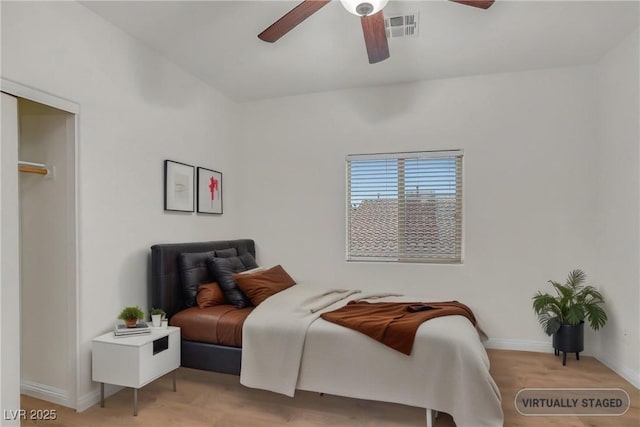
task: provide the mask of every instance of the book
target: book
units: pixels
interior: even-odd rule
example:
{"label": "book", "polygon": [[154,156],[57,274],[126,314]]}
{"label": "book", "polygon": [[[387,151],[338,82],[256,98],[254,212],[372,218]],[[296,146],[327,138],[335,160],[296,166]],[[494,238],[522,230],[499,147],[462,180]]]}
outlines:
{"label": "book", "polygon": [[151,329],[147,323],[143,322],[139,322],[135,327],[130,328],[123,324],[116,324],[114,327],[114,336],[128,336],[144,334],[151,334]]}
{"label": "book", "polygon": [[119,337],[135,336],[142,335],[150,334],[151,332],[152,331],[148,330],[133,332],[116,332],[114,329],[114,336]]}
{"label": "book", "polygon": [[119,336],[139,335],[144,334],[150,333],[150,330],[142,330],[133,332],[129,332],[115,331],[114,329],[114,335]]}

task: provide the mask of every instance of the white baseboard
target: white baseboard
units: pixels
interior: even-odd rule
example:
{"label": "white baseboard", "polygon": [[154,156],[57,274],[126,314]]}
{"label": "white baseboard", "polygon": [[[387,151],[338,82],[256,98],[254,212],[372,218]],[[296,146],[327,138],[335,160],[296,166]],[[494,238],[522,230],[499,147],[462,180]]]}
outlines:
{"label": "white baseboard", "polygon": [[22,394],[42,400],[74,409],[74,405],[70,401],[69,394],[66,390],[26,380],[22,380],[20,386],[21,395]]}
{"label": "white baseboard", "polygon": [[[524,351],[548,353],[552,353],[553,349],[550,341],[517,340],[509,339],[489,339],[483,343],[486,349],[494,349]],[[635,387],[640,389],[640,373],[634,371],[626,367],[622,366],[619,362],[601,355],[593,353],[589,351],[584,351],[583,354],[587,356],[592,356],[629,382]]]}
{"label": "white baseboard", "polygon": [[82,412],[91,407],[100,401],[100,395],[99,391],[93,391],[91,392],[79,397],[78,401],[77,410],[78,412]]}
{"label": "white baseboard", "polygon": [[[85,394],[85,395],[79,397],[77,406],[76,408],[77,412],[82,412],[99,403],[100,401],[100,393],[99,389],[97,389]],[[105,384],[105,398],[106,398],[116,393],[125,387],[116,386],[108,384]]]}
{"label": "white baseboard", "polygon": [[600,355],[597,359],[606,366],[618,374],[634,386],[635,388],[640,389],[640,373],[628,368],[621,365],[619,361],[613,360],[605,356]]}
{"label": "white baseboard", "polygon": [[511,339],[489,339],[483,343],[485,348],[494,349],[525,351],[547,353],[553,353],[553,348],[550,341],[517,340]]}
{"label": "white baseboard", "polygon": [[[547,341],[521,340],[507,339],[489,339],[483,343],[485,348],[492,349],[523,351],[546,353],[553,353],[553,349],[551,339]],[[581,353],[586,356],[592,356],[597,357],[588,347],[587,349]]]}

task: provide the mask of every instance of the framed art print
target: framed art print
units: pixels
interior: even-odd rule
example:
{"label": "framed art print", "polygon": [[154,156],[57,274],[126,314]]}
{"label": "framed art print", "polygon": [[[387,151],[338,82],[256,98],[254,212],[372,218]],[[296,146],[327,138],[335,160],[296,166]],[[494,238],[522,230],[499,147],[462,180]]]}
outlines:
{"label": "framed art print", "polygon": [[189,165],[169,160],[165,160],[164,167],[164,209],[170,211],[194,212],[194,190],[193,186],[194,180],[194,166]]}
{"label": "framed art print", "polygon": [[222,173],[217,171],[206,169],[207,168],[197,167],[197,201],[198,205],[197,210],[198,213],[216,214],[223,214],[222,195]]}

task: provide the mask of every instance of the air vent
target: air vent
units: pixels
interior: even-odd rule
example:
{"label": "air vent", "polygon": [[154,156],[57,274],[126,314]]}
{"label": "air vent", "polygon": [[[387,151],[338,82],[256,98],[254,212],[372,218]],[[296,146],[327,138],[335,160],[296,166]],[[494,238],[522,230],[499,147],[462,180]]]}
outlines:
{"label": "air vent", "polygon": [[414,37],[418,36],[418,12],[409,14],[391,15],[385,18],[385,27],[387,38]]}

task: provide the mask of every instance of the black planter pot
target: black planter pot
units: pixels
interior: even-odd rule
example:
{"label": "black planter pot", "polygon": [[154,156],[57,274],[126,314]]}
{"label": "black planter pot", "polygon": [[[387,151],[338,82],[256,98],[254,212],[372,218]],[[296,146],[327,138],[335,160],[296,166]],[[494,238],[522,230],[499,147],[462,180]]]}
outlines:
{"label": "black planter pot", "polygon": [[579,360],[579,353],[584,350],[584,320],[577,325],[562,325],[558,331],[553,336],[553,346],[555,355],[558,356],[561,350],[563,353],[563,366],[566,365],[566,353],[576,353],[576,359]]}

